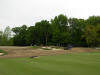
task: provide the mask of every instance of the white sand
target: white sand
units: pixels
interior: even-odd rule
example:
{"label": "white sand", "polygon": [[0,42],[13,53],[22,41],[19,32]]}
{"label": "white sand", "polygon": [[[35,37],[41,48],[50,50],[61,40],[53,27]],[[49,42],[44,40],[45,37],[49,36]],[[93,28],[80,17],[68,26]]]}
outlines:
{"label": "white sand", "polygon": [[5,53],[0,53],[0,55],[3,55]]}

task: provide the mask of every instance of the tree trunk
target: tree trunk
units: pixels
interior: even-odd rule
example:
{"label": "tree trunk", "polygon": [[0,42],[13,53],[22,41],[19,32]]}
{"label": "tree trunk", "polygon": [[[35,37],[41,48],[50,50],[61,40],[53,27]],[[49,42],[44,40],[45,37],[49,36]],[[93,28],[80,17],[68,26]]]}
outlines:
{"label": "tree trunk", "polygon": [[48,39],[46,35],[46,38],[45,43],[47,47],[47,43]]}

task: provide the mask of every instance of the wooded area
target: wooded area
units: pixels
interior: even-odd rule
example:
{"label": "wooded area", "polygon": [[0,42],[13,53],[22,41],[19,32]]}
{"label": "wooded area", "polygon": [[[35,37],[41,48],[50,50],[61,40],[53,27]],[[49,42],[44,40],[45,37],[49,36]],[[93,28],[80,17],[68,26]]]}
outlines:
{"label": "wooded area", "polygon": [[[27,25],[22,25],[21,27],[17,27],[10,29],[10,27],[5,27],[7,28],[3,31],[0,31],[0,45],[7,45],[22,46],[37,45],[41,46],[39,45],[49,45],[62,46],[66,46],[70,44],[70,45],[77,46],[84,46],[88,47],[87,46],[91,47],[96,46],[100,46],[100,16],[92,16],[87,19],[70,18],[69,18],[66,16],[62,14],[59,15],[54,17],[56,18],[52,19],[50,20],[52,21],[43,20],[39,22],[36,22],[34,26],[27,27]],[[11,36],[11,32],[12,30],[14,34],[12,38]]]}

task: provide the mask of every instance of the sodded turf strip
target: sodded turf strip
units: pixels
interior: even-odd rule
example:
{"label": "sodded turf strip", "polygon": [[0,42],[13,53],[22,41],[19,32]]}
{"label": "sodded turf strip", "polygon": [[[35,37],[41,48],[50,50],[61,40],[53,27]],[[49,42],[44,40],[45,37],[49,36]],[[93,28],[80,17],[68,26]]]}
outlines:
{"label": "sodded turf strip", "polygon": [[75,54],[70,54],[64,55],[48,56],[42,56],[38,58],[32,58],[34,59],[28,58],[23,58],[7,59],[0,59],[0,75],[99,75],[100,73],[100,53],[79,53]]}

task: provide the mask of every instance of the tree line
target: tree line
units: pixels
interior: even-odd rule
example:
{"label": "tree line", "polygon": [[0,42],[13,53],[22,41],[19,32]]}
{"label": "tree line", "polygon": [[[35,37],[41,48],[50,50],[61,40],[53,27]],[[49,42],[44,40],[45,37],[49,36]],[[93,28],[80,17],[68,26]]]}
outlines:
{"label": "tree line", "polygon": [[[66,15],[60,14],[60,15],[53,17],[55,18],[50,20],[52,21],[43,20],[39,22],[36,22],[34,26],[27,27],[27,25],[23,25],[20,27],[16,27],[11,29],[11,32],[9,27],[6,28],[4,32],[0,31],[0,45],[7,45],[22,46],[37,45],[41,46],[39,45],[49,45],[62,46],[66,46],[70,44],[70,45],[77,46],[87,46],[85,47],[89,46],[90,47],[95,46],[99,46],[100,44],[100,16],[91,16],[87,19],[70,18],[69,19]],[[12,30],[14,34],[13,37],[10,37],[11,33]]]}
{"label": "tree line", "polygon": [[11,30],[9,26],[7,27],[6,27],[4,31],[0,31],[0,46],[8,46],[13,45],[13,38],[11,38]]}

